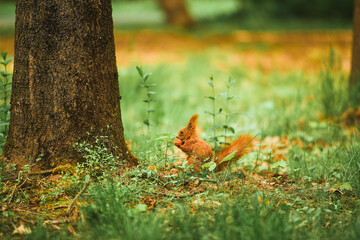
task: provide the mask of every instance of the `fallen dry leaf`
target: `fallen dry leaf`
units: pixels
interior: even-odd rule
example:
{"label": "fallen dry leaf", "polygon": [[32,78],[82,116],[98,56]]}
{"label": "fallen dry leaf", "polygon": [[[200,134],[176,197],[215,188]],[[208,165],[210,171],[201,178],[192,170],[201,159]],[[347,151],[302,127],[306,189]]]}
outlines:
{"label": "fallen dry leaf", "polygon": [[31,232],[32,232],[30,228],[26,227],[25,227],[23,223],[20,223],[20,226],[14,229],[13,234],[21,234],[19,235],[27,234],[31,234]]}
{"label": "fallen dry leaf", "polygon": [[78,235],[73,226],[72,225],[68,225],[67,229],[68,229],[69,232],[76,236]]}

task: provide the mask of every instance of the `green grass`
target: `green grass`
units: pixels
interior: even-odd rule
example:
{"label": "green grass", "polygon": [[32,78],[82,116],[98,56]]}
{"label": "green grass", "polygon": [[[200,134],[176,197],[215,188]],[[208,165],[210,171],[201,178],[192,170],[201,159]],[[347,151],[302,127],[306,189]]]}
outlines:
{"label": "green grass", "polygon": [[[222,239],[336,239],[340,237],[348,239],[359,237],[359,232],[355,229],[360,226],[356,220],[350,225],[346,227],[334,223],[327,231],[322,226],[328,222],[327,217],[329,213],[328,208],[316,208],[304,206],[295,210],[287,204],[281,204],[277,206],[273,204],[274,197],[261,192],[254,192],[245,188],[239,195],[216,209],[205,207],[194,214],[186,209],[175,209],[174,213],[162,215],[143,213],[137,213],[121,207],[123,198],[118,187],[113,186],[109,189],[98,189],[94,203],[90,206],[84,208],[87,217],[83,223],[86,227],[84,233],[85,238],[108,239],[160,239],[164,238],[179,239],[206,239],[211,238]],[[342,216],[338,220],[349,221],[352,215]],[[137,226],[138,231],[133,231],[133,226]],[[331,232],[337,232],[333,236]],[[259,198],[263,199],[260,203]]]}
{"label": "green grass", "polygon": [[[127,187],[116,183],[110,183],[102,187],[96,186],[89,192],[94,196],[91,204],[82,208],[83,217],[78,224],[77,238],[82,239],[195,239],[358,239],[360,235],[360,220],[358,210],[351,212],[343,211],[340,206],[327,205],[328,195],[319,189],[317,193],[305,194],[300,190],[297,199],[291,199],[291,203],[281,202],[277,204],[279,200],[290,199],[281,193],[281,189],[276,189],[277,191],[270,194],[244,187],[236,196],[227,196],[226,202],[224,197],[209,196],[205,198],[206,204],[196,207],[198,211],[194,212],[184,206],[176,205],[168,213],[147,212],[143,207],[128,208],[126,203],[132,195]],[[73,239],[65,231],[55,234],[40,225],[34,229],[32,235],[25,235],[27,239]],[[306,197],[317,197],[317,206],[311,205],[312,201],[307,200]],[[224,202],[221,206],[215,207],[211,205],[212,200]]]}

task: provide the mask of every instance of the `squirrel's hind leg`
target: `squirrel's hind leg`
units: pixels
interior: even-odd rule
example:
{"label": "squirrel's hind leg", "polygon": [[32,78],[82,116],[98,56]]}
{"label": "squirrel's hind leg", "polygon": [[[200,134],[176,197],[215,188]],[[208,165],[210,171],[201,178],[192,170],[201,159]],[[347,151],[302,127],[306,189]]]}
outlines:
{"label": "squirrel's hind leg", "polygon": [[200,158],[192,156],[189,156],[187,160],[187,165],[191,167],[194,171],[199,172],[201,172],[201,169],[202,163]]}

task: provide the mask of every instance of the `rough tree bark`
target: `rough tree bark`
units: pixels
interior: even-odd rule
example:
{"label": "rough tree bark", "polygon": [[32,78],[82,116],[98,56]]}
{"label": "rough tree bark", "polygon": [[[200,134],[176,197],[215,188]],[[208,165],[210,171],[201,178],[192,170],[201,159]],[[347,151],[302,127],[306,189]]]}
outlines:
{"label": "rough tree bark", "polygon": [[353,36],[352,57],[351,72],[350,79],[350,87],[355,85],[359,83],[360,79],[360,27],[360,0],[354,0],[354,6],[353,27]]}
{"label": "rough tree bark", "polygon": [[124,140],[120,109],[120,101],[114,42],[111,0],[48,0],[44,1],[36,0],[18,0],[16,7],[15,40],[15,52],[10,128],[4,151],[5,156],[11,161],[21,166],[36,158],[42,153],[44,159],[37,164],[38,168],[47,169],[66,163],[74,163],[79,160],[79,156],[72,145],[85,137],[88,131],[95,135],[107,135],[112,145],[117,147],[118,157],[136,164],[137,160],[129,151]]}
{"label": "rough tree bark", "polygon": [[160,6],[161,6],[165,13],[166,17],[168,23],[178,26],[183,27],[189,27],[193,26],[194,22],[191,16],[188,12],[186,6],[186,1],[184,0],[158,0]]}

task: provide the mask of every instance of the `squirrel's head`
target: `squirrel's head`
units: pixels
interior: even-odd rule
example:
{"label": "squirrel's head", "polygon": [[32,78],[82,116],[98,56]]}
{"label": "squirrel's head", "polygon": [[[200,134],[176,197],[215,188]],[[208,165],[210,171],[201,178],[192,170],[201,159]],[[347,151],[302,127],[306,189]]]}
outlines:
{"label": "squirrel's head", "polygon": [[198,117],[198,114],[194,114],[196,115],[193,115],[188,123],[188,125],[184,128],[179,131],[176,137],[177,138],[183,141],[183,142],[188,139],[196,135],[196,121]]}

